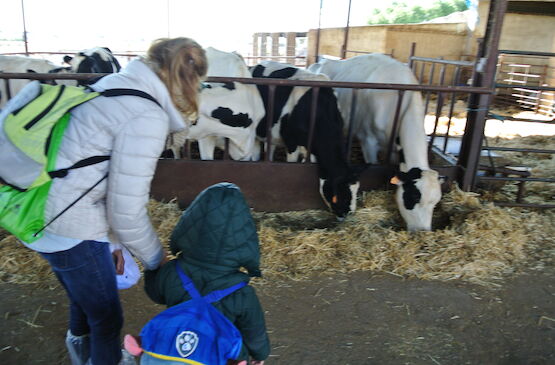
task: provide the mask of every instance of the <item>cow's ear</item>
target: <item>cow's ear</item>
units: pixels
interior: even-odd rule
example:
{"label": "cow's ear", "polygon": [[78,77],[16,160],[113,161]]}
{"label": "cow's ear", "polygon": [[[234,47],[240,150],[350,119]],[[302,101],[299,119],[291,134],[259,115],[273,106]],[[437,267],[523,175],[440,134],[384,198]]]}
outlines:
{"label": "cow's ear", "polygon": [[63,61],[68,64],[70,63],[73,58],[73,57],[67,55],[63,57]]}
{"label": "cow's ear", "polygon": [[399,178],[398,176],[394,176],[390,179],[390,183],[394,185],[401,185],[402,183],[402,182]]}

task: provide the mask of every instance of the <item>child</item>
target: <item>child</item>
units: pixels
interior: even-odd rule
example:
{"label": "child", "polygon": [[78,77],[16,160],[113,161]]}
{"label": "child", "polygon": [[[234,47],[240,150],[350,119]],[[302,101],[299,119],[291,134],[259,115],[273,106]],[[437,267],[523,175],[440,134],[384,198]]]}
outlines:
{"label": "child", "polygon": [[[249,276],[261,276],[259,268],[259,243],[255,225],[248,206],[239,188],[232,183],[219,183],[202,191],[184,213],[171,235],[170,248],[173,254],[178,254],[178,264],[185,274],[190,277],[201,295],[232,286],[241,282],[249,282]],[[241,334],[243,343],[240,355],[235,364],[245,363],[251,358],[250,364],[262,364],[269,355],[270,347],[265,325],[264,314],[254,289],[250,286],[246,286],[212,304],[235,325]],[[145,291],[154,302],[170,307],[189,300],[190,296],[185,292],[175,267],[175,259],[158,269],[145,272]],[[169,364],[168,360],[162,360],[143,353],[140,364]],[[127,351],[137,354],[133,347],[132,338],[126,337]],[[247,270],[248,274],[240,271],[241,266]]]}

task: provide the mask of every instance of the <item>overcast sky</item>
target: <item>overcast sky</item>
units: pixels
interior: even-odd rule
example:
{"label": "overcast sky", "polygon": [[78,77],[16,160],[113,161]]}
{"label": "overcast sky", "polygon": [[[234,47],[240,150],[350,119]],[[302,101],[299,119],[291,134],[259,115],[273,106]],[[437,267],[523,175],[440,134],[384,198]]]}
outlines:
{"label": "overcast sky", "polygon": [[[144,51],[153,39],[161,37],[187,36],[196,40],[203,46],[211,46],[227,51],[243,51],[247,49],[253,33],[258,32],[292,31],[303,32],[318,27],[320,0],[86,0],[24,0],[26,22],[30,51],[76,50],[99,46],[107,46],[116,51]],[[0,38],[21,37],[22,31],[21,0],[2,0],[2,10],[0,17]],[[349,0],[323,0],[322,17],[322,27],[341,27],[346,25]],[[351,0],[350,25],[365,25],[373,7],[387,7],[394,0]],[[405,0],[406,3],[425,5],[434,0]]]}

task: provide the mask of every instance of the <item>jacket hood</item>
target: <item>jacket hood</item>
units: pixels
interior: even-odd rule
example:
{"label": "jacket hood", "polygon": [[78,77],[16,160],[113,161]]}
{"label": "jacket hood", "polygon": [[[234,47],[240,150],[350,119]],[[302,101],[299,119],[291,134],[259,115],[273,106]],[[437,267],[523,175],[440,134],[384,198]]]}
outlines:
{"label": "jacket hood", "polygon": [[189,264],[224,272],[231,272],[243,267],[247,269],[250,276],[260,276],[260,259],[259,242],[255,224],[251,215],[250,210],[240,190],[236,185],[229,183],[219,183],[208,188],[201,192],[182,215],[170,238],[170,246],[172,253],[182,252],[182,259]]}
{"label": "jacket hood", "polygon": [[118,73],[112,74],[102,78],[91,87],[96,91],[101,91],[113,88],[130,88],[144,91],[156,99],[160,104],[169,117],[171,132],[186,130],[187,126],[181,114],[172,102],[170,95],[165,85],[152,69],[139,57],[129,62],[127,66]]}

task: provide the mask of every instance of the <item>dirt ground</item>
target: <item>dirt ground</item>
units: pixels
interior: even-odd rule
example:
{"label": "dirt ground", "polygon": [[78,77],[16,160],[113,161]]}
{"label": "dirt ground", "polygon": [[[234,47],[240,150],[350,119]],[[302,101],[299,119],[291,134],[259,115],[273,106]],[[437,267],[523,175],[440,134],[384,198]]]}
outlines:
{"label": "dirt ground", "polygon": [[[292,281],[270,282],[255,285],[266,312],[266,321],[272,344],[272,354],[265,364],[408,364],[421,365],[472,364],[525,365],[555,364],[555,271],[552,267],[539,272],[527,272],[506,280],[501,288],[491,289],[459,282],[443,282],[406,279],[387,274],[356,273],[332,276],[314,276],[310,280],[297,282]],[[32,285],[0,284],[0,321],[0,364],[69,364],[63,344],[66,329],[68,306],[65,294],[59,286],[49,288]],[[137,333],[149,318],[164,308],[152,303],[145,295],[141,283],[135,287],[121,292],[126,321],[123,333]]]}

